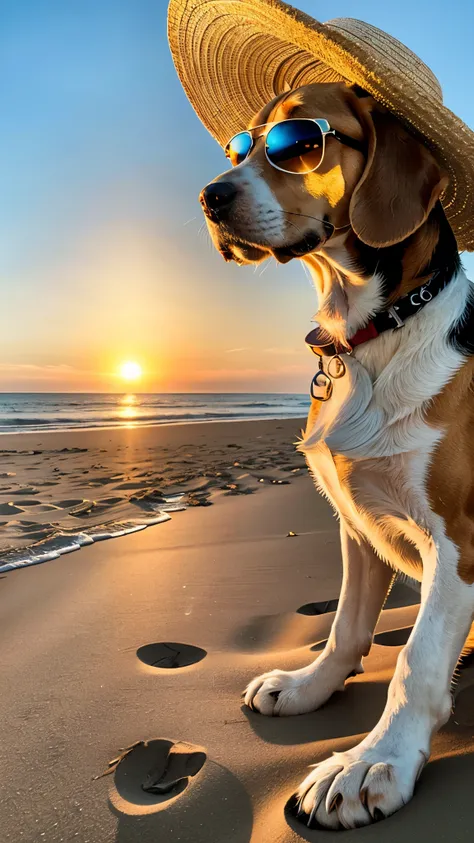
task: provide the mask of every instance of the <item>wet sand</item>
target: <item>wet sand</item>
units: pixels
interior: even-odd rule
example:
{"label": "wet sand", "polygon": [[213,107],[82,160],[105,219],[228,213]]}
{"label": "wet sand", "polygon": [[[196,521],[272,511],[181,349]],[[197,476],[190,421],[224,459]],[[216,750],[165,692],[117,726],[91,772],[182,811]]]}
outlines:
{"label": "wet sand", "polygon": [[[251,678],[266,669],[303,667],[328,635],[341,578],[337,523],[327,504],[317,494],[304,471],[288,485],[263,484],[257,494],[228,496],[220,489],[212,506],[190,507],[158,527],[91,546],[45,564],[3,574],[0,585],[2,719],[0,828],[2,842],[155,843],[288,843],[334,840],[334,832],[309,831],[284,814],[285,802],[313,763],[354,744],[374,725],[381,712],[396,658],[417,614],[417,594],[403,583],[395,586],[380,619],[376,641],[365,663],[365,673],[352,679],[318,712],[293,718],[265,718],[242,707],[240,693]],[[462,672],[453,716],[434,740],[432,759],[423,774],[412,802],[396,814],[373,827],[339,834],[385,843],[407,841],[467,841],[472,839],[471,793],[474,770],[474,674],[470,666]],[[202,431],[167,429],[175,447],[191,443]],[[257,435],[255,421],[232,431],[231,442],[238,444]],[[227,435],[215,426],[212,446],[227,447]],[[132,470],[138,445],[128,441]],[[97,779],[115,758],[111,774]]]}
{"label": "wet sand", "polygon": [[0,436],[0,571],[43,562],[96,541],[122,536],[169,520],[172,513],[191,506],[209,506],[219,497],[252,494],[267,484],[284,485],[305,471],[303,457],[295,451],[294,444],[303,420],[261,421],[184,425]]}

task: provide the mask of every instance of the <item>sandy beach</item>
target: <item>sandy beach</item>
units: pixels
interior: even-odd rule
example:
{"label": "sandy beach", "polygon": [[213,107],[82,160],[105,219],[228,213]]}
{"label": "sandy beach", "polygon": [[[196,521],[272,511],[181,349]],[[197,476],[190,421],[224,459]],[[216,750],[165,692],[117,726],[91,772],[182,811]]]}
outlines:
{"label": "sandy beach", "polygon": [[[406,584],[395,584],[379,622],[376,638],[362,675],[351,679],[319,712],[285,719],[263,717],[242,707],[241,693],[248,681],[266,669],[299,667],[311,660],[329,632],[341,577],[337,521],[314,487],[292,445],[302,424],[294,421],[252,422],[3,437],[0,442],[5,502],[41,499],[41,506],[59,506],[46,521],[67,529],[73,516],[59,501],[82,499],[103,507],[104,498],[122,498],[96,514],[79,514],[80,528],[112,518],[140,517],[150,511],[129,499],[137,492],[186,493],[187,510],[173,512],[167,522],[109,541],[101,541],[51,561],[1,574],[0,596],[2,715],[0,828],[2,842],[155,843],[291,843],[334,839],[334,833],[307,829],[285,814],[285,803],[312,764],[357,742],[375,723],[383,707],[395,661],[417,615],[418,594]],[[472,839],[471,796],[474,767],[474,669],[467,664],[460,674],[453,715],[434,740],[433,753],[411,803],[382,823],[350,833],[358,838],[391,843],[408,840],[465,841]],[[36,505],[17,505],[26,512],[1,517],[6,522],[25,520],[44,523]],[[4,544],[20,545],[18,524],[4,529]]]}
{"label": "sandy beach", "polygon": [[218,497],[252,494],[267,484],[284,485],[305,471],[304,458],[295,451],[294,444],[304,422],[291,420],[170,425],[139,428],[132,425],[111,429],[3,435],[0,439],[0,571],[44,561],[99,540],[122,536],[168,520],[172,513],[186,507],[211,505]]}

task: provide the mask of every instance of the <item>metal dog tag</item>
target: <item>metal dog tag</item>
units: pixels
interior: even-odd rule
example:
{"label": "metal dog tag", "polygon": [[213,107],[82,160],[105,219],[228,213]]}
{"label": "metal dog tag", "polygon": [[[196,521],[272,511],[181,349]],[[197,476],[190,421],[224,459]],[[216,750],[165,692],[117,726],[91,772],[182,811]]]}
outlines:
{"label": "metal dog tag", "polygon": [[341,358],[338,355],[331,358],[328,365],[328,374],[331,378],[336,379],[340,378],[345,374],[346,370],[345,364]]}
{"label": "metal dog tag", "polygon": [[321,401],[327,401],[330,397],[332,393],[332,381],[321,368],[315,375],[311,383],[311,395],[313,399]]}

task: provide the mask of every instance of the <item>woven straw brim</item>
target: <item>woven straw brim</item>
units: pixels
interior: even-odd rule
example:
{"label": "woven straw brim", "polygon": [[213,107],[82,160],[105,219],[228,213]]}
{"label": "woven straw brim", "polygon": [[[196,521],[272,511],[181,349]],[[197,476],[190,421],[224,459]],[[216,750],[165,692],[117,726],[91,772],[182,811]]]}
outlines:
{"label": "woven straw brim", "polygon": [[428,145],[450,177],[450,184],[441,200],[461,250],[474,251],[473,215],[471,209],[474,190],[474,133],[443,104],[439,83],[420,59],[394,38],[370,25],[351,19],[340,19],[322,24],[278,0],[170,0],[168,17],[169,42],[178,75],[191,103],[201,120],[222,147],[233,134],[247,126],[254,114],[289,85],[292,89],[313,82],[345,81],[358,84],[395,114]]}

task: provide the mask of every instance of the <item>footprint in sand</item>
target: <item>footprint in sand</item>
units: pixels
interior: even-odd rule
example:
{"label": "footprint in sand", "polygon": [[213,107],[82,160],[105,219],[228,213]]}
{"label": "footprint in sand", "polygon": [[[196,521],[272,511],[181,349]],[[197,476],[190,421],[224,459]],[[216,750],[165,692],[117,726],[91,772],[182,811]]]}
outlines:
{"label": "footprint in sand", "polygon": [[0,504],[0,516],[4,515],[8,516],[16,514],[23,513],[24,511],[23,509],[17,506],[12,502],[7,502],[9,503]]}
{"label": "footprint in sand", "polygon": [[[404,628],[377,634],[374,636],[373,643],[381,646],[390,647],[401,647],[406,644],[411,633],[413,626]],[[314,652],[318,652],[324,649],[327,639],[319,641],[310,647],[310,650]]]}
{"label": "footprint in sand", "polygon": [[49,512],[55,510],[59,510],[60,508],[53,504],[46,503],[42,504],[41,503],[35,508],[35,513],[38,512]]}
{"label": "footprint in sand", "polygon": [[160,810],[161,806],[166,807],[168,803],[186,790],[192,781],[201,771],[206,761],[206,753],[202,747],[185,742],[159,739],[139,743],[122,751],[120,755],[109,764],[109,768],[103,775],[114,772],[115,792],[110,796],[116,807],[128,813],[136,811],[136,806],[140,806],[144,813]]}
{"label": "footprint in sand", "polygon": [[[373,643],[381,646],[396,647],[404,646],[407,642],[411,633],[413,626],[408,626],[374,634]],[[324,646],[327,640],[322,640],[313,645],[310,649],[313,651],[320,651]],[[332,603],[338,601],[329,601]],[[326,611],[335,611],[330,609]]]}
{"label": "footprint in sand", "polygon": [[412,626],[405,627],[376,634],[374,637],[374,643],[383,646],[404,646],[407,642],[412,630]]}
{"label": "footprint in sand", "polygon": [[297,609],[297,613],[308,616],[315,616],[337,611],[338,599],[331,599],[333,600],[309,603],[305,604]]}
{"label": "footprint in sand", "polygon": [[65,499],[59,500],[55,502],[55,506],[61,509],[66,509],[84,504],[84,498],[72,498],[70,499]]}
{"label": "footprint in sand", "polygon": [[[393,608],[404,607],[418,604],[420,599],[419,594],[416,588],[398,580],[393,586],[387,599],[384,609]],[[337,611],[338,599],[308,603],[303,605],[295,611],[300,614],[310,616],[315,616]],[[390,644],[388,640],[383,642],[379,641],[378,643]],[[398,644],[392,643],[392,646],[398,646]],[[406,641],[400,641],[400,643],[406,643]],[[412,627],[406,628],[410,631]]]}
{"label": "footprint in sand", "polygon": [[165,669],[182,668],[200,662],[208,654],[204,649],[191,645],[180,643],[164,642],[147,644],[138,649],[136,655],[145,664],[156,668]]}
{"label": "footprint in sand", "polygon": [[[402,607],[407,607],[418,604],[419,596],[416,589],[401,582],[396,582],[393,587],[385,605],[384,615],[386,609],[392,609]],[[407,643],[413,627],[412,624],[376,633],[374,637],[374,643],[381,646],[396,647],[402,647]],[[307,616],[318,616],[337,611],[338,599],[305,604],[295,611],[300,614]],[[309,648],[313,651],[319,651],[324,648],[327,639],[321,639]]]}
{"label": "footprint in sand", "polygon": [[461,687],[455,690],[454,697],[454,705],[453,720],[455,725],[459,727],[467,727],[471,730],[474,726],[474,682],[466,687]]}
{"label": "footprint in sand", "polygon": [[467,728],[472,731],[474,724],[474,650],[471,650],[469,653],[462,657],[457,666],[457,680],[453,688],[453,710],[452,721],[456,727]]}

